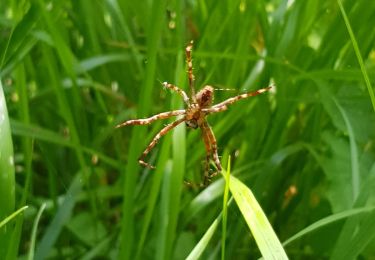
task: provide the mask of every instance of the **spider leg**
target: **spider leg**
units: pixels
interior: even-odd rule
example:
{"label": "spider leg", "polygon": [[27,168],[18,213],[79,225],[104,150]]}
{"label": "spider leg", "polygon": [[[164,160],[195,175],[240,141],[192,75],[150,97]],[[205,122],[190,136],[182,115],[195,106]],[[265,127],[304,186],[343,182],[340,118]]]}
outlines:
{"label": "spider leg", "polygon": [[189,85],[191,93],[192,102],[195,103],[197,103],[194,86],[194,76],[193,72],[192,55],[193,41],[191,41],[188,45],[185,50],[186,56],[186,60],[188,68],[188,75]]}
{"label": "spider leg", "polygon": [[[207,121],[202,125],[202,130],[206,132],[211,148],[212,152],[211,153],[215,164],[219,173],[220,172],[222,171],[222,167],[219,159],[217,146],[217,142],[212,129],[209,125]],[[217,173],[217,172],[216,172],[212,174],[208,177],[210,178],[214,177]]]}
{"label": "spider leg", "polygon": [[149,124],[157,120],[169,118],[173,116],[177,116],[185,114],[186,111],[184,110],[173,110],[175,111],[170,111],[157,114],[151,117],[143,119],[139,119],[129,120],[115,126],[117,127],[114,128],[117,128],[129,125],[144,125]]}
{"label": "spider leg", "polygon": [[178,93],[183,99],[186,105],[189,105],[190,101],[189,103],[189,98],[184,90],[183,90],[172,84],[165,82],[162,83],[165,88],[168,88]]}
{"label": "spider leg", "polygon": [[201,128],[202,132],[202,136],[204,141],[206,152],[205,168],[204,177],[203,186],[207,186],[210,179],[209,170],[209,164],[212,151],[211,147],[211,143],[209,138],[208,133],[207,127],[206,127],[202,125]]}
{"label": "spider leg", "polygon": [[144,160],[147,155],[154,147],[158,142],[160,138],[166,134],[171,130],[181,123],[185,121],[186,119],[187,118],[183,117],[171,123],[166,126],[156,135],[148,146],[144,151],[140,157],[139,156],[138,162],[143,166],[151,169],[155,169],[155,166],[153,166],[145,162]]}
{"label": "spider leg", "polygon": [[219,106],[215,105],[215,107],[206,108],[202,109],[203,112],[207,114],[209,114],[221,112],[226,110],[229,108],[225,105],[221,105]]}
{"label": "spider leg", "polygon": [[260,89],[256,91],[242,94],[234,97],[229,98],[226,100],[211,107],[212,108],[202,109],[203,112],[210,113],[215,113],[223,111],[227,109],[227,106],[232,104],[242,99],[255,96],[263,93],[270,90],[272,87],[273,86],[268,86],[270,87]]}

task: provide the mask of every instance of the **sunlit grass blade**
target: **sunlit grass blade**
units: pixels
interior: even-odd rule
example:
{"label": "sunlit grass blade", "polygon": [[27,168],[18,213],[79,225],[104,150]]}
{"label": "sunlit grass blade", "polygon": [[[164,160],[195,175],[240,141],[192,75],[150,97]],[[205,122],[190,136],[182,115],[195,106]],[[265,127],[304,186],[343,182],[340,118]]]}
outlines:
{"label": "sunlit grass blade", "polygon": [[244,184],[236,178],[234,176],[230,176],[230,190],[246,222],[250,229],[262,255],[266,259],[288,259],[283,247],[282,246],[266,216],[257,201],[250,189]]}
{"label": "sunlit grass blade", "polygon": [[191,252],[186,259],[188,260],[192,260],[199,259],[209,243],[213,235],[217,229],[222,216],[222,214],[220,214],[214,221],[207,230],[203,236],[198,243]]}
{"label": "sunlit grass blade", "polygon": [[[15,205],[15,170],[14,165],[13,146],[10,127],[9,122],[7,106],[3,90],[2,84],[0,78],[0,181],[0,220],[11,214],[14,209]],[[0,229],[0,244],[3,246],[0,246],[0,255],[4,256],[8,250],[8,245],[13,228],[9,227]]]}
{"label": "sunlit grass blade", "polygon": [[19,214],[28,208],[28,206],[25,206],[21,208],[14,212],[10,215],[8,216],[0,222],[0,228],[1,228],[13,219]]}
{"label": "sunlit grass blade", "polygon": [[228,161],[226,174],[224,177],[226,181],[225,183],[223,199],[223,209],[222,232],[222,238],[221,259],[224,260],[225,258],[225,248],[226,244],[225,243],[226,239],[227,221],[227,208],[229,191],[230,183],[230,176],[231,166],[230,161],[231,163],[231,158],[229,155]]}

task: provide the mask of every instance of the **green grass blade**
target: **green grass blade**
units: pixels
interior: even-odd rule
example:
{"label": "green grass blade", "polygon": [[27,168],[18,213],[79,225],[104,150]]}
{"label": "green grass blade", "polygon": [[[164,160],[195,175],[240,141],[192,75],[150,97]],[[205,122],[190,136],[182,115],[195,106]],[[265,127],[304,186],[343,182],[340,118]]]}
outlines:
{"label": "green grass blade", "polygon": [[[0,80],[0,148],[0,218],[1,220],[13,212],[15,205],[15,173],[14,162],[13,147],[8,115],[7,106],[3,90],[1,79]],[[0,233],[0,255],[4,256],[8,250],[8,246],[9,242],[13,229],[10,225],[8,228],[1,228]]]}
{"label": "green grass blade", "polygon": [[282,246],[266,216],[261,208],[253,194],[249,188],[235,177],[231,175],[230,178],[230,189],[233,196],[246,222],[250,229],[262,255],[266,259],[288,259],[288,258]]}
{"label": "green grass blade", "polygon": [[350,148],[351,170],[352,191],[353,199],[354,202],[357,198],[359,194],[360,184],[360,174],[358,158],[358,154],[356,140],[355,136],[351,122],[350,122],[346,112],[338,102],[335,98],[334,101],[339,110],[342,115],[344,121],[348,132],[350,144]]}
{"label": "green grass blade", "polygon": [[35,259],[46,259],[51,251],[63,228],[65,224],[69,221],[73,211],[76,201],[77,195],[81,192],[82,186],[82,173],[76,175],[69,188],[66,193],[64,200],[60,206],[56,214],[47,228],[40,242],[38,243],[35,254]]}
{"label": "green grass blade", "polygon": [[225,243],[226,239],[227,223],[227,208],[229,191],[230,183],[230,176],[231,166],[230,161],[231,163],[231,158],[229,155],[228,160],[226,175],[224,176],[226,181],[225,183],[223,201],[223,209],[222,232],[222,236],[221,240],[222,244],[221,253],[221,259],[224,260],[225,258],[225,248],[226,244]]}
{"label": "green grass blade", "polygon": [[297,233],[282,243],[284,247],[290,244],[304,236],[313,232],[321,228],[341,220],[350,217],[355,216],[361,214],[368,213],[375,210],[375,207],[365,207],[361,208],[357,208],[348,210],[328,216],[310,225]]}
{"label": "green grass blade", "polygon": [[[134,223],[134,188],[136,184],[136,177],[139,167],[136,163],[140,152],[139,146],[145,132],[145,128],[137,132],[134,127],[129,148],[130,152],[129,157],[129,163],[126,168],[126,174],[124,186],[123,206],[122,210],[123,214],[122,224],[120,236],[120,243],[119,258],[126,260],[131,258],[134,247]],[[145,76],[139,95],[139,116],[145,116],[150,110],[152,102],[152,90],[155,83],[155,77],[157,61],[157,54],[160,42],[162,29],[163,15],[165,10],[166,2],[165,0],[157,0],[153,2],[151,7],[152,13],[151,19],[153,22],[149,24],[148,30],[147,49],[147,64],[144,76]]]}
{"label": "green grass blade", "polygon": [[219,223],[221,219],[222,214],[220,214],[214,221],[207,230],[204,235],[200,240],[198,243],[191,252],[186,259],[189,260],[194,260],[199,259],[206,248],[216,230],[217,230]]}
{"label": "green grass blade", "polygon": [[23,207],[14,212],[10,215],[8,216],[0,222],[0,228],[1,228],[14,218],[19,214],[28,208],[28,206],[23,206]]}
{"label": "green grass blade", "polygon": [[34,253],[36,241],[37,231],[38,225],[43,212],[47,204],[43,203],[38,212],[34,222],[32,231],[31,235],[29,252],[28,256],[28,260],[33,260],[34,258]]}
{"label": "green grass blade", "polygon": [[120,163],[112,158],[111,158],[99,151],[81,145],[76,143],[71,140],[66,138],[61,135],[50,130],[29,124],[22,123],[14,120],[10,120],[12,132],[16,135],[24,137],[28,137],[36,140],[46,142],[60,146],[72,148],[74,150],[81,150],[86,153],[91,155],[95,155],[104,162],[105,162],[114,167],[120,169]]}
{"label": "green grass blade", "polygon": [[367,73],[366,67],[365,67],[362,56],[360,52],[356,38],[354,34],[345,10],[342,4],[341,0],[337,0],[342,15],[352,43],[358,62],[360,66],[363,77],[372,103],[372,106],[375,113],[375,98],[374,91]]}

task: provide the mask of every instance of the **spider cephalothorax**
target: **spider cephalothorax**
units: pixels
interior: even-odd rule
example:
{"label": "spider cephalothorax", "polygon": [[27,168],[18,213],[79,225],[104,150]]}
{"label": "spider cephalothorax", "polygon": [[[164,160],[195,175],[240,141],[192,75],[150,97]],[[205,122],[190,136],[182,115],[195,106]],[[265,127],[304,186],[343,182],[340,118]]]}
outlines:
{"label": "spider cephalothorax", "polygon": [[185,91],[172,84],[165,82],[164,81],[163,86],[176,92],[182,97],[186,105],[186,109],[164,112],[145,119],[141,119],[129,120],[118,125],[115,127],[120,127],[128,125],[140,125],[149,124],[156,120],[169,118],[173,116],[182,116],[182,117],[164,127],[154,138],[139,158],[139,163],[144,166],[152,169],[156,168],[144,161],[147,155],[157,143],[159,139],[182,122],[185,122],[187,126],[194,129],[201,128],[203,138],[206,150],[206,159],[204,184],[206,185],[212,176],[217,173],[209,175],[209,162],[212,158],[216,166],[217,171],[221,171],[222,169],[218,155],[216,139],[213,132],[206,119],[206,116],[210,114],[220,112],[226,110],[228,105],[232,104],[238,100],[254,96],[268,91],[271,87],[260,89],[256,91],[239,95],[228,99],[218,104],[212,106],[214,94],[214,88],[208,85],[204,86],[197,94],[195,93],[193,69],[191,53],[192,53],[192,42],[190,42],[186,48],[186,53],[188,72],[189,85],[191,94],[190,99],[185,92]]}

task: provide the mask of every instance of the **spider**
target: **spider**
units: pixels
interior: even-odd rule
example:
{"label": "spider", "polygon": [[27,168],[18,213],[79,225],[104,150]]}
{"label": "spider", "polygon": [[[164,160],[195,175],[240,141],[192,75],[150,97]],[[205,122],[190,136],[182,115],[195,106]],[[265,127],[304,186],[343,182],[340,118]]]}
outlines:
{"label": "spider", "polygon": [[[161,137],[165,135],[171,130],[185,121],[187,127],[194,129],[200,128],[202,133],[202,137],[205,145],[206,155],[204,181],[203,185],[207,185],[211,178],[215,176],[217,173],[222,171],[222,167],[219,159],[216,139],[212,129],[206,120],[206,116],[227,110],[228,106],[242,99],[255,96],[265,92],[271,89],[271,86],[252,92],[243,94],[229,98],[222,102],[212,106],[214,95],[214,88],[209,85],[204,86],[198,93],[195,92],[192,59],[193,40],[187,46],[185,50],[186,54],[187,70],[190,92],[191,96],[189,98],[185,91],[174,85],[166,82],[161,83],[164,87],[176,92],[181,96],[186,105],[186,109],[169,111],[157,114],[150,117],[149,118],[129,120],[117,125],[116,128],[117,128],[129,125],[147,125],[157,120],[169,118],[175,116],[182,116],[182,117],[167,125],[161,130],[156,135],[141,155],[138,160],[141,165],[150,169],[154,169],[156,167],[146,162],[145,159],[148,154],[155,146]],[[209,165],[211,157],[212,158],[217,169],[217,171],[209,175]]]}

